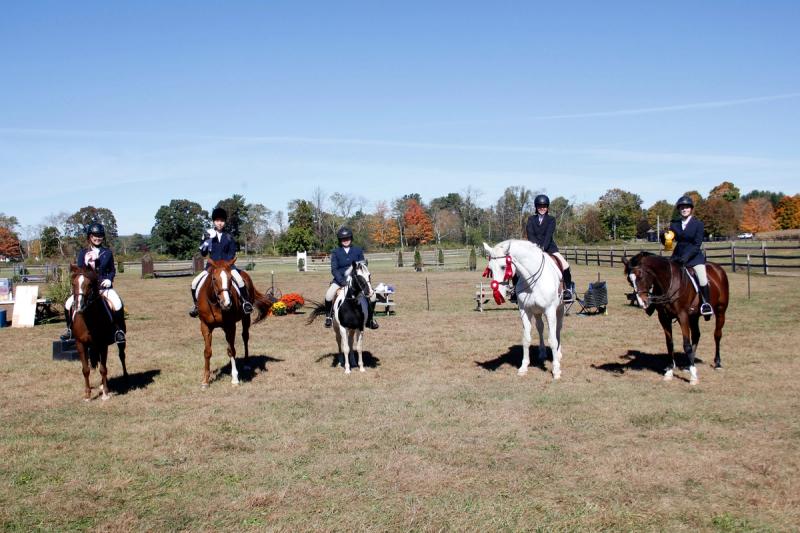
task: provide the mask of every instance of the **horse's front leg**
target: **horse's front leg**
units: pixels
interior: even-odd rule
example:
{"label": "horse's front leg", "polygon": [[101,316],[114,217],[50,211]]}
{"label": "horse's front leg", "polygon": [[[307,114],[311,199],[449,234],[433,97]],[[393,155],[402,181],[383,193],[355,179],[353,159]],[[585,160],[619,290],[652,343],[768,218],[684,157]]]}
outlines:
{"label": "horse's front leg", "polygon": [[681,327],[683,338],[683,343],[684,351],[688,359],[690,376],[690,385],[696,385],[698,382],[697,370],[695,364],[695,356],[691,342],[691,334],[690,319],[684,311],[678,318]]}
{"label": "horse's front leg", "polygon": [[208,326],[205,322],[201,320],[201,331],[204,338],[204,372],[201,386],[204,390],[209,386],[210,374],[210,361],[212,354],[212,339],[213,329]]}
{"label": "horse's front leg", "polygon": [[557,309],[555,305],[551,305],[546,311],[548,326],[548,337],[553,355],[553,363],[552,374],[555,381],[561,378],[561,360],[562,356],[558,330],[558,326]]}
{"label": "horse's front leg", "polygon": [[242,320],[242,337],[244,348],[244,358],[245,360],[243,368],[246,370],[250,369],[248,362],[249,354],[249,330],[251,322],[250,315],[244,314]]}
{"label": "horse's front leg", "polygon": [[99,369],[101,376],[101,400],[108,400],[110,397],[108,393],[107,366],[108,346],[104,346],[102,347],[98,347],[99,351]]}
{"label": "horse's front leg", "polygon": [[725,321],[725,315],[724,311],[720,312],[718,309],[715,313],[715,329],[714,333],[715,345],[715,369],[721,369],[722,367],[721,363],[720,348],[720,344],[722,335],[722,331]]}
{"label": "horse's front leg", "polygon": [[696,354],[699,341],[701,334],[699,324],[700,315],[698,314],[690,317],[690,326],[691,336],[692,350],[694,354]]}
{"label": "horse's front leg", "polygon": [[666,312],[659,309],[658,316],[659,320],[665,335],[665,339],[668,355],[671,361],[671,366],[666,368],[663,378],[664,381],[670,381],[673,377],[675,366],[673,337],[672,330],[672,321],[670,316]]}
{"label": "horse's front leg", "polygon": [[344,346],[343,348],[345,367],[345,374],[351,374],[350,357],[354,347],[354,342],[355,330],[347,330],[345,337],[347,345],[345,350]]}
{"label": "horse's front leg", "polygon": [[82,367],[82,371],[85,383],[84,400],[88,402],[91,398],[91,388],[89,379],[90,373],[90,368],[87,346],[81,342],[76,342],[76,346],[80,359]]}
{"label": "horse's front leg", "polygon": [[234,323],[224,327],[226,339],[228,345],[227,352],[230,359],[231,369],[231,385],[239,385],[238,369],[237,368],[235,359],[236,353],[235,346],[236,324]]}
{"label": "horse's front leg", "polygon": [[363,360],[362,344],[363,334],[364,332],[360,330],[356,332],[356,348],[358,355],[358,364],[360,372],[365,372]]}
{"label": "horse's front leg", "polygon": [[343,358],[343,365],[345,369],[345,373],[348,374],[352,371],[350,370],[349,357],[350,348],[349,339],[349,333],[346,329],[339,325],[339,331],[337,337],[339,341],[339,347],[340,353]]}
{"label": "horse's front leg", "polygon": [[530,365],[530,353],[531,331],[531,324],[530,317],[526,311],[527,310],[520,308],[520,314],[523,326],[522,343],[522,360],[520,368],[518,370],[518,375],[522,375],[526,374]]}
{"label": "horse's front leg", "polygon": [[534,316],[538,335],[539,336],[538,361],[544,369],[546,359],[546,349],[544,341],[544,323],[542,315],[540,314]]}

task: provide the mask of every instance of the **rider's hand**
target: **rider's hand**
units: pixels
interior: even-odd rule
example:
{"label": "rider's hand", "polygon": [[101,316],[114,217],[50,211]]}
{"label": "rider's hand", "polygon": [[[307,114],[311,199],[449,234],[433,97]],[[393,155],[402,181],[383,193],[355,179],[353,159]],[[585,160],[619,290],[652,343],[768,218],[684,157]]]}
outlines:
{"label": "rider's hand", "polygon": [[213,229],[208,229],[207,232],[208,238],[210,238],[212,239],[217,237],[217,232],[216,230],[212,228]]}
{"label": "rider's hand", "polygon": [[112,284],[111,280],[107,279],[106,279],[101,282],[101,287],[107,289],[111,288]]}

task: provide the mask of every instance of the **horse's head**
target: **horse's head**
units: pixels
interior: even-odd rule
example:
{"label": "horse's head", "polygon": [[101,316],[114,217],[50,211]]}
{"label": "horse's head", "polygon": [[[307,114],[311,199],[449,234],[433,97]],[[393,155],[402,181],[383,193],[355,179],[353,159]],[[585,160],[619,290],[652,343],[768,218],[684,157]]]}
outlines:
{"label": "horse's head", "polygon": [[488,244],[483,243],[488,259],[488,264],[482,276],[491,279],[491,286],[496,303],[500,304],[504,302],[508,294],[509,284],[515,273],[516,268],[509,254],[509,250],[500,245],[491,248]]}
{"label": "horse's head", "polygon": [[362,293],[368,298],[372,297],[373,291],[371,284],[371,276],[366,261],[354,261],[350,268],[348,270],[348,274],[350,278],[350,286],[355,294]]}
{"label": "horse's head", "polygon": [[212,267],[209,275],[211,279],[211,286],[222,310],[229,310],[233,303],[231,294],[232,278],[231,270],[237,258],[230,260],[208,260]]}
{"label": "horse's head", "polygon": [[96,271],[88,267],[80,267],[70,264],[71,278],[71,285],[74,304],[78,312],[82,312],[95,299],[99,289],[98,276]]}
{"label": "horse's head", "polygon": [[623,258],[626,279],[635,292],[639,304],[642,309],[647,310],[650,306],[653,295],[653,290],[656,284],[657,278],[655,272],[651,267],[649,257],[659,257],[647,252],[642,251],[631,258]]}

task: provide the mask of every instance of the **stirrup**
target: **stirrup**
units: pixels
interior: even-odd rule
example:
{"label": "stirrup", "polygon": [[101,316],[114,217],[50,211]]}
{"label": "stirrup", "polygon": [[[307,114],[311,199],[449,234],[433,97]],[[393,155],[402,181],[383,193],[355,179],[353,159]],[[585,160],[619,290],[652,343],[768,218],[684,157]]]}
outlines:
{"label": "stirrup", "polygon": [[243,308],[244,313],[249,314],[253,312],[253,307],[251,303],[245,300],[242,305],[242,310]]}
{"label": "stirrup", "polygon": [[60,335],[60,339],[63,341],[67,341],[72,340],[72,332],[70,328],[66,328],[64,332]]}
{"label": "stirrup", "polygon": [[327,315],[325,320],[324,327],[327,328],[331,328],[332,326],[332,317],[328,316]]}
{"label": "stirrup", "polygon": [[188,313],[190,317],[194,318],[198,317],[199,313],[199,312],[196,306],[193,306],[189,313]]}
{"label": "stirrup", "polygon": [[562,294],[562,301],[566,303],[569,303],[574,301],[574,297],[572,291],[569,289],[565,289]]}
{"label": "stirrup", "polygon": [[124,332],[120,329],[118,329],[115,333],[115,341],[117,344],[121,344],[126,342],[126,337]]}
{"label": "stirrup", "polygon": [[709,303],[705,302],[701,304],[700,309],[700,314],[704,316],[712,316],[713,314],[713,309],[712,307]]}
{"label": "stirrup", "polygon": [[367,324],[367,327],[374,330],[379,328],[379,326],[377,322],[373,319],[372,321]]}

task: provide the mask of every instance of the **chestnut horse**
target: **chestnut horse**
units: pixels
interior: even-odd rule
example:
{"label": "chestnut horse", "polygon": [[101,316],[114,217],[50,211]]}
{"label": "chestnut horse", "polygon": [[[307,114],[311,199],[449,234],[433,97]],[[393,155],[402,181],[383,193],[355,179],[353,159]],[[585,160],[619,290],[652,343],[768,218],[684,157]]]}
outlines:
{"label": "chestnut horse", "polygon": [[[667,258],[645,252],[641,252],[629,260],[623,259],[626,277],[629,283],[633,287],[640,306],[650,315],[657,310],[660,323],[664,331],[668,353],[672,361],[672,366],[666,369],[664,380],[672,379],[675,366],[672,330],[672,321],[677,320],[681,328],[683,339],[683,347],[689,361],[690,385],[698,384],[698,379],[695,364],[696,349],[700,338],[699,319],[700,298],[687,270],[681,265]],[[714,340],[716,345],[715,358],[715,369],[721,369],[720,342],[729,300],[729,285],[726,273],[717,263],[705,262],[710,291],[710,304],[714,310],[715,322]]]}
{"label": "chestnut horse", "polygon": [[[70,266],[73,301],[72,312],[72,331],[78,353],[80,357],[85,384],[84,400],[89,401],[91,397],[91,389],[89,380],[90,368],[99,368],[101,376],[101,397],[104,401],[110,398],[108,394],[107,364],[108,346],[114,343],[114,335],[116,328],[102,296],[97,273],[94,269],[87,267],[78,267],[74,264]],[[119,343],[118,348],[124,379],[128,377],[125,361],[125,343]],[[126,331],[124,320],[120,329]]]}
{"label": "chestnut horse", "polygon": [[[238,372],[235,360],[236,351],[235,346],[236,323],[242,321],[242,337],[246,360],[249,356],[249,330],[252,318],[242,310],[242,301],[232,277],[231,270],[236,260],[232,260],[208,261],[210,267],[208,276],[198,290],[197,306],[200,320],[200,328],[205,342],[204,359],[205,357],[202,388],[208,388],[210,376],[210,361],[212,354],[212,335],[214,329],[220,328],[224,330],[228,346],[227,352],[230,357],[232,384],[239,385]],[[253,300],[254,306],[258,313],[252,324],[256,324],[264,319],[273,303],[263,294],[256,290],[250,276],[245,272],[239,271]]]}

